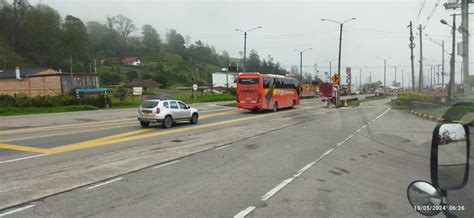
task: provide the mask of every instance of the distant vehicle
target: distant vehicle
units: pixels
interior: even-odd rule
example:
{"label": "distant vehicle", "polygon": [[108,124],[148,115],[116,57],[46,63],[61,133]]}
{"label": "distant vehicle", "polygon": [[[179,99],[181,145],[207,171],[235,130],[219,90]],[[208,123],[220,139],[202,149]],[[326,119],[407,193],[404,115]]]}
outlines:
{"label": "distant vehicle", "polygon": [[139,108],[138,112],[137,117],[142,127],[148,127],[152,123],[161,123],[163,128],[170,128],[175,121],[188,121],[192,124],[197,124],[199,116],[198,110],[187,105],[181,101],[177,100],[147,100],[143,101]]}
{"label": "distant vehicle", "polygon": [[318,86],[313,84],[314,83],[308,82],[304,82],[306,83],[302,83],[299,87],[300,87],[300,98],[308,98],[317,97],[317,95],[316,95],[318,91]]}
{"label": "distant vehicle", "polygon": [[333,84],[331,83],[323,83],[319,85],[319,97],[321,101],[328,101],[328,102],[332,101],[333,97],[336,97],[334,96],[333,95]]}
{"label": "distant vehicle", "polygon": [[298,80],[292,78],[279,75],[263,74],[256,72],[251,73],[240,73],[237,78],[236,96],[237,106],[239,108],[250,110],[254,112],[261,110],[273,110],[274,112],[281,108],[292,108],[295,106],[300,104],[300,100],[299,96],[300,92],[298,85]]}

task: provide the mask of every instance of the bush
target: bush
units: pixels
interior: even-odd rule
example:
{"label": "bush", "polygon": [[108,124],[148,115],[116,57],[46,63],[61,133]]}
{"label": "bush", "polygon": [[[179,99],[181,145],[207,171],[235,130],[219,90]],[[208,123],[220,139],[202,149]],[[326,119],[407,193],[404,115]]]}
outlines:
{"label": "bush", "polygon": [[14,97],[10,96],[0,95],[0,107],[18,107],[22,108],[29,107],[55,107],[77,105],[89,105],[97,107],[102,108],[106,107],[106,104],[111,105],[111,101],[110,98],[105,99],[104,95],[97,96],[91,97],[83,97],[78,100],[76,96],[70,95],[46,97],[48,96],[26,97]]}
{"label": "bush", "polygon": [[411,102],[415,101],[420,102],[429,102],[431,101],[430,97],[425,94],[421,93],[413,92],[403,92],[399,94],[399,100],[402,102]]}

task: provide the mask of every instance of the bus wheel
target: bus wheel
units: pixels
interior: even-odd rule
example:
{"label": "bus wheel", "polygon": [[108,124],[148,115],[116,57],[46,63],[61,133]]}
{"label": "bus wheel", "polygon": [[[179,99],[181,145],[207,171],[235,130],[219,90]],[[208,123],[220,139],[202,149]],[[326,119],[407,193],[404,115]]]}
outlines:
{"label": "bus wheel", "polygon": [[273,107],[272,111],[275,112],[277,112],[278,108],[278,104],[276,101],[273,106]]}

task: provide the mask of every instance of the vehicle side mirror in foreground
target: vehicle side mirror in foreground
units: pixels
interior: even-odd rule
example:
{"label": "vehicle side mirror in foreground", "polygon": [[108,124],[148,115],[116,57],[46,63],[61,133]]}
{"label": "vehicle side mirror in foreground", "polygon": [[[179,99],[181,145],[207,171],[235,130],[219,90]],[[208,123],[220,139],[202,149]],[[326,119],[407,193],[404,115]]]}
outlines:
{"label": "vehicle side mirror in foreground", "polygon": [[425,181],[418,180],[413,182],[408,186],[407,193],[408,198],[411,205],[415,210],[425,216],[434,216],[441,212],[442,197],[438,189],[431,184]]}
{"label": "vehicle side mirror in foreground", "polygon": [[442,190],[455,190],[460,189],[467,184],[469,169],[469,157],[470,141],[469,128],[460,124],[440,124],[435,129],[433,133],[430,164],[432,184]]}

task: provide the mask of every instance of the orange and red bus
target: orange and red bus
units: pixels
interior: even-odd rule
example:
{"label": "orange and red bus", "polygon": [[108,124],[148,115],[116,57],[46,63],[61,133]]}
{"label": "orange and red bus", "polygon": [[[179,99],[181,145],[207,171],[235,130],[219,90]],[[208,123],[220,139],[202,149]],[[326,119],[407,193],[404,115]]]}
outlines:
{"label": "orange and red bus", "polygon": [[236,93],[237,107],[253,111],[264,110],[271,110],[276,111],[282,108],[292,108],[295,106],[300,104],[298,80],[292,78],[279,75],[263,74],[256,72],[250,73],[240,73],[237,78]]}

